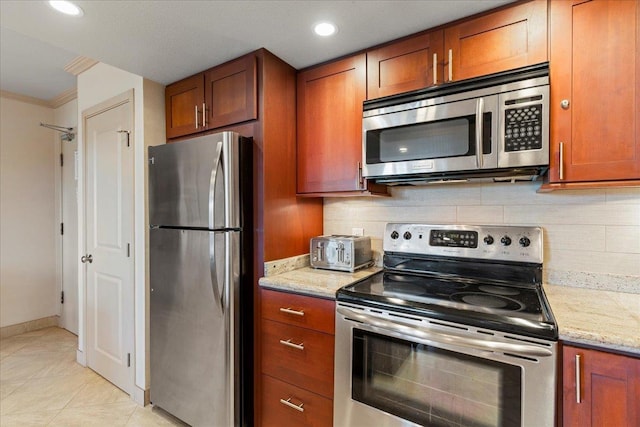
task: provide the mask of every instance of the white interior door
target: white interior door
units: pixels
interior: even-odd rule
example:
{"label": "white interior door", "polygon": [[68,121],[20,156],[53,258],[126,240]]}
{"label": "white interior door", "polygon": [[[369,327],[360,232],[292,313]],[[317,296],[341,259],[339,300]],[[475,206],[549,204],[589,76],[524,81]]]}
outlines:
{"label": "white interior door", "polygon": [[86,341],[87,365],[130,395],[133,390],[133,368],[130,363],[134,360],[134,312],[133,213],[133,145],[129,138],[133,122],[132,114],[133,104],[132,93],[128,93],[124,98],[120,97],[97,107],[84,116],[85,153],[86,247]]}
{"label": "white interior door", "polygon": [[61,326],[77,335],[79,318],[78,303],[78,282],[77,265],[78,261],[77,204],[77,181],[78,177],[77,170],[77,137],[72,141],[65,141],[61,139],[61,152],[63,161],[61,167],[61,203],[62,239],[62,271]]}

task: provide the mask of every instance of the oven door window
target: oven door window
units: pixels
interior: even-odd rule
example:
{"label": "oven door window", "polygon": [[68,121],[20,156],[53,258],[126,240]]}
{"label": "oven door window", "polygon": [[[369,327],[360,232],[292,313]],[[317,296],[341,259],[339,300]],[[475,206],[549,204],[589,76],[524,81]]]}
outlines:
{"label": "oven door window", "polygon": [[[476,155],[476,115],[465,116],[440,120],[366,131],[366,146],[367,164],[390,162],[474,156]],[[491,113],[483,113],[483,154],[491,154]]]}
{"label": "oven door window", "polygon": [[522,388],[520,367],[386,336],[353,328],[352,393],[353,399],[399,417],[422,425],[435,426],[493,426],[504,427],[521,425],[521,400]]}

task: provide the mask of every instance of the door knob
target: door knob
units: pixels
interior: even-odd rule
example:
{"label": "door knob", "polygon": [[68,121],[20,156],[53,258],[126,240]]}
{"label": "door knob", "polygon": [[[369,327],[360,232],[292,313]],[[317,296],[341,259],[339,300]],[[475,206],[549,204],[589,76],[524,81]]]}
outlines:
{"label": "door knob", "polygon": [[86,262],[92,263],[93,259],[91,254],[89,254],[81,257],[81,262],[84,263],[88,263]]}

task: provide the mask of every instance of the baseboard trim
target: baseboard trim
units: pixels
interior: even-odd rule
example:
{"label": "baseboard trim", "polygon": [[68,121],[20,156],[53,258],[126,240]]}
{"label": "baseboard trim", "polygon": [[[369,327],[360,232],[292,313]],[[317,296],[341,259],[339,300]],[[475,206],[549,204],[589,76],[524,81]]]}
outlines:
{"label": "baseboard trim", "polygon": [[25,322],[13,325],[6,326],[0,328],[0,339],[2,339],[21,334],[45,328],[55,326],[59,326],[59,316],[56,315]]}
{"label": "baseboard trim", "polygon": [[76,362],[85,367],[87,367],[87,364],[85,354],[84,352],[78,349],[76,351]]}
{"label": "baseboard trim", "polygon": [[141,406],[145,406],[149,404],[149,389],[144,389],[137,387],[139,386],[134,385],[133,393],[132,393],[131,397],[137,404]]}

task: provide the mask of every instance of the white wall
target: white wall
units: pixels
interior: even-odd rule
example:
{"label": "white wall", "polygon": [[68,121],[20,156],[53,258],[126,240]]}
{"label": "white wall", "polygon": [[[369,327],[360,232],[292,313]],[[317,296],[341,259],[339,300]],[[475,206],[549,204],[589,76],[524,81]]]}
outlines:
{"label": "white wall", "polygon": [[54,116],[53,109],[0,96],[0,327],[8,326],[59,314],[56,292],[55,223],[56,217],[54,176],[56,145],[56,132],[39,126],[40,122],[51,123]]}
{"label": "white wall", "polygon": [[363,227],[366,235],[372,236],[374,249],[381,252],[384,227],[387,222],[420,222],[438,224],[497,224],[542,226],[544,230],[545,246],[544,270],[546,283],[579,287],[586,287],[640,293],[640,188],[563,191],[548,193],[536,193],[540,183],[495,183],[491,184],[457,184],[433,186],[392,188],[392,198],[326,198],[324,204],[324,234],[350,234],[353,227]]}
{"label": "white wall", "polygon": [[[141,77],[105,64],[99,63],[78,76],[78,112],[79,134],[82,139],[82,113],[87,109],[131,89],[134,89],[134,128],[132,138],[134,146],[134,190],[135,194],[134,211],[135,234],[134,245],[134,260],[135,360],[135,386],[134,397],[139,403],[143,402],[143,391],[149,387],[148,374],[148,282],[146,268],[147,262],[147,236],[146,169],[147,146],[165,142],[164,123],[164,87]],[[84,190],[83,181],[84,145],[80,138],[79,147],[80,178],[79,185],[79,247],[82,254],[85,248],[84,235]],[[79,360],[83,362],[85,345],[84,338],[84,325],[85,321],[83,269],[80,265],[79,270],[80,329],[79,334]]]}

